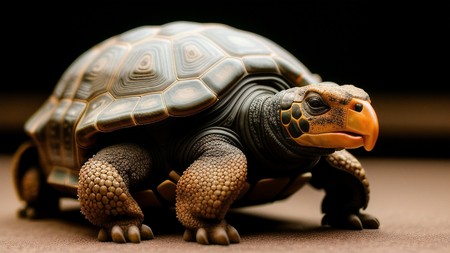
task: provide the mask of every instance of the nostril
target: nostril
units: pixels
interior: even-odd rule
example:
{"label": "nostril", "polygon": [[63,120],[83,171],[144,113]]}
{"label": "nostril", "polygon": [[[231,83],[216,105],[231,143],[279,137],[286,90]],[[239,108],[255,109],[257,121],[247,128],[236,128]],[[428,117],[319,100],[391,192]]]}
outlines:
{"label": "nostril", "polygon": [[358,112],[361,112],[363,109],[363,105],[359,103],[358,103],[356,105],[355,103],[355,107],[354,110]]}

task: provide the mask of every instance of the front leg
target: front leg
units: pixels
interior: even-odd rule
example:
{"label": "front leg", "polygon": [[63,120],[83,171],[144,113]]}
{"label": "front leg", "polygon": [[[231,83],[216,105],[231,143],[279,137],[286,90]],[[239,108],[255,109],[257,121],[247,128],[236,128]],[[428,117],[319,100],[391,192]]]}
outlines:
{"label": "front leg", "polygon": [[136,186],[142,183],[149,176],[151,164],[151,159],[147,151],[141,147],[133,144],[120,144],[104,148],[86,162],[81,169],[79,175],[78,196],[81,207],[81,211],[90,222],[101,228],[97,238],[101,241],[106,241],[111,239],[115,242],[122,243],[128,241],[135,242],[139,242],[143,239],[153,239],[153,234],[150,228],[142,223],[144,216],[140,208],[129,192],[131,186]]}
{"label": "front leg", "polygon": [[321,189],[325,189],[326,195],[322,203],[322,210],[325,214],[322,220],[322,224],[337,227],[349,229],[377,229],[380,224],[377,218],[371,215],[361,213],[360,209],[366,209],[369,199],[369,184],[364,169],[358,160],[346,150],[341,150],[329,155],[323,160],[313,169],[311,183],[315,187]]}
{"label": "front leg", "polygon": [[224,220],[226,214],[230,206],[238,196],[245,184],[247,172],[247,164],[245,155],[225,137],[219,135],[211,134],[200,139],[194,146],[192,153],[195,160],[183,174],[177,184],[176,199],[176,211],[179,221],[187,228],[183,237],[187,241],[196,241],[202,244],[207,244],[211,243],[218,244],[227,245],[231,243],[238,243],[240,239],[238,232]]}

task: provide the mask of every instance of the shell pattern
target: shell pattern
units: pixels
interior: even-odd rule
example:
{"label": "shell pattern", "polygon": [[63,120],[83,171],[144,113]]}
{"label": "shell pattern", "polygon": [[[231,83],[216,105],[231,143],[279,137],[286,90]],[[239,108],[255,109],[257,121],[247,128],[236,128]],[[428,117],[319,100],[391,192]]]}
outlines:
{"label": "shell pattern", "polygon": [[228,94],[239,81],[249,75],[278,75],[288,80],[292,85],[305,85],[315,81],[313,76],[303,64],[277,44],[259,35],[221,24],[212,23],[202,24],[192,22],[180,21],[158,26],[142,26],[123,33],[106,40],[82,54],[64,73],[52,94],[45,103],[26,123],[25,130],[34,139],[45,167],[62,167],[76,171],[86,159],[80,150],[87,149],[95,143],[95,135],[100,132],[113,132],[120,129],[162,121],[170,117],[187,117],[212,106],[219,100]]}

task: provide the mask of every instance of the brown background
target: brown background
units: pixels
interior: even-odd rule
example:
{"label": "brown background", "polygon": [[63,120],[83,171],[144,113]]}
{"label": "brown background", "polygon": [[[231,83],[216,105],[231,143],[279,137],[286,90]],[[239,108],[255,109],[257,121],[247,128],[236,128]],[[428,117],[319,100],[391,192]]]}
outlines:
{"label": "brown background", "polygon": [[[0,170],[0,181],[2,192],[0,196],[0,252],[40,252],[44,253],[63,252],[122,252],[271,252],[340,252],[344,253],[381,252],[386,253],[415,252],[446,253],[450,251],[450,183],[450,160],[441,160],[370,158],[363,158],[362,162],[366,168],[368,177],[371,183],[371,200],[366,211],[376,216],[382,224],[378,230],[351,231],[334,229],[320,226],[320,205],[324,193],[307,186],[286,200],[271,204],[235,210],[228,214],[227,221],[239,230],[241,237],[241,243],[228,246],[211,245],[207,246],[182,241],[183,230],[171,211],[161,211],[146,215],[145,223],[152,227],[156,239],[136,244],[117,244],[110,242],[102,243],[95,240],[98,230],[85,220],[79,211],[78,203],[70,199],[61,201],[64,212],[60,218],[33,221],[20,219],[15,216],[17,209],[21,206],[13,190],[10,170]],[[0,156],[0,166],[10,166],[10,157]]]}

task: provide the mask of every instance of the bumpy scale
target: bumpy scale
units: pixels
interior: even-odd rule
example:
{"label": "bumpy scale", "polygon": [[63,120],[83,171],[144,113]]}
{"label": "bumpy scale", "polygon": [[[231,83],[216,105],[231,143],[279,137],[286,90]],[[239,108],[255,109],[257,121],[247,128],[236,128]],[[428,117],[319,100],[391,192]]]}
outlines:
{"label": "bumpy scale", "polygon": [[247,166],[246,157],[240,150],[233,146],[225,139],[219,136],[209,135],[200,140],[196,145],[194,152],[198,157],[183,174],[177,186],[176,210],[180,221],[187,229],[184,236],[185,240],[191,241],[195,240],[203,244],[209,244],[209,241],[220,244],[229,244],[230,241],[235,243],[240,241],[239,235],[235,229],[224,221],[226,213],[243,188],[246,182]]}

